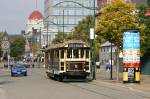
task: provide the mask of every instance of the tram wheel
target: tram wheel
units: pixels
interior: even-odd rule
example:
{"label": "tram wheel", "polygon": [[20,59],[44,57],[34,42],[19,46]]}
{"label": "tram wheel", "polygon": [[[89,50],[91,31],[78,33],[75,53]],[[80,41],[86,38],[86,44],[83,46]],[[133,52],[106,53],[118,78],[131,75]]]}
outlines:
{"label": "tram wheel", "polygon": [[55,74],[54,77],[55,80],[58,80],[58,75]]}

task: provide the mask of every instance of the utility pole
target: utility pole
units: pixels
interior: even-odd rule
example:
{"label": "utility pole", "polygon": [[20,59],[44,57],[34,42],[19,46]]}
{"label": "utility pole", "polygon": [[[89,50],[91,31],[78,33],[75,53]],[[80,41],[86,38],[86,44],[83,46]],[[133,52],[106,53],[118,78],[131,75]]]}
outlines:
{"label": "utility pole", "polygon": [[37,0],[36,1],[36,10],[37,8]]}
{"label": "utility pole", "polygon": [[64,19],[65,21],[64,16],[64,8],[63,11],[63,42],[64,40]]}
{"label": "utility pole", "polygon": [[[94,65],[93,70],[93,80],[96,80],[96,61],[95,57],[96,53],[96,48],[95,37],[95,33],[94,33],[93,46],[94,47],[93,50],[93,67]],[[94,7],[93,11],[94,13],[93,12],[94,16],[93,19],[94,17],[94,31],[95,29],[95,25],[96,17],[95,19],[96,15],[96,0],[93,0],[93,9]]]}
{"label": "utility pole", "polygon": [[47,45],[45,46],[48,46],[48,21],[47,24]]}

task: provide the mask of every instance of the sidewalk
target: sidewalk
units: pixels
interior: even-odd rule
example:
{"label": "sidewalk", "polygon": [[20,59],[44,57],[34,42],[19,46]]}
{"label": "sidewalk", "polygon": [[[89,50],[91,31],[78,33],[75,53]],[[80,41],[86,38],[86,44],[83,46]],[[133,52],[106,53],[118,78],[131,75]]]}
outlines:
{"label": "sidewalk", "polygon": [[116,70],[117,69],[113,68],[113,72],[112,73],[113,77],[112,78],[114,79],[110,80],[110,72],[104,71],[106,70],[102,67],[101,69],[97,69],[96,78],[97,81],[105,82],[110,83],[115,85],[119,85],[124,86],[128,88],[133,89],[139,91],[149,92],[148,93],[150,92],[150,75],[142,75],[141,73],[141,79],[139,84],[135,83],[128,83],[124,84],[122,81],[122,73],[119,73],[119,81],[117,81],[116,77],[117,79],[117,75]]}
{"label": "sidewalk", "polygon": [[0,86],[0,99],[5,99],[4,91],[3,90],[1,84]]}

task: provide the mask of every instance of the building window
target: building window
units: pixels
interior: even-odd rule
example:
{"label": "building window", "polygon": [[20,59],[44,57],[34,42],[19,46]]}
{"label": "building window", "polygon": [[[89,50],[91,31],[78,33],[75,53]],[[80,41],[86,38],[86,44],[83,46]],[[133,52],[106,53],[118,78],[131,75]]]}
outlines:
{"label": "building window", "polygon": [[107,52],[109,52],[109,47],[107,47]]}
{"label": "building window", "polygon": [[105,48],[103,48],[104,53],[105,52]]}

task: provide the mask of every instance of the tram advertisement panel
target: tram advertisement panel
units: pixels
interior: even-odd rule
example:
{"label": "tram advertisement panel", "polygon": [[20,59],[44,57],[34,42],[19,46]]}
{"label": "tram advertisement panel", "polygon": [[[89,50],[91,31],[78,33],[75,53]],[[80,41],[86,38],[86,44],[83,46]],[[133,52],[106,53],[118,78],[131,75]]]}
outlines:
{"label": "tram advertisement panel", "polygon": [[124,80],[123,78],[124,81],[133,82],[137,80],[138,79],[139,81],[139,77],[137,77],[136,72],[139,72],[140,68],[139,70],[140,64],[140,34],[138,30],[128,30],[124,32],[123,37],[123,69],[124,67],[123,71],[124,77],[123,76]]}

